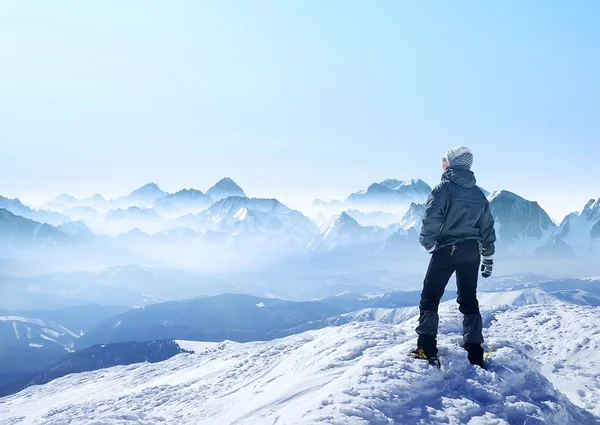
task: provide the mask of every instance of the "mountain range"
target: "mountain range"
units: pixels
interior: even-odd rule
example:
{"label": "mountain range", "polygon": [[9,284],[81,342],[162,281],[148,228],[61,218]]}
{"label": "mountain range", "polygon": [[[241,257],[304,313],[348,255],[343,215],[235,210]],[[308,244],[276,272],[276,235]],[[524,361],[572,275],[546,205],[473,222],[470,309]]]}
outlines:
{"label": "mountain range", "polygon": [[[169,195],[153,182],[145,185],[126,196],[110,200],[98,195],[80,201],[68,195],[61,195],[46,207],[64,205],[61,211],[34,210],[15,200],[0,197],[0,245],[25,247],[102,246],[104,251],[117,244],[124,254],[121,258],[160,258],[166,261],[190,262],[188,252],[202,253],[195,265],[200,268],[212,264],[216,267],[272,267],[278,265],[305,268],[342,268],[349,264],[358,269],[422,267],[418,239],[425,201],[431,188],[421,180],[403,181],[388,179],[348,196],[344,202],[315,202],[308,216],[274,199],[251,198],[229,177],[218,182],[205,193],[195,189],[184,189]],[[556,225],[538,203],[527,200],[514,193],[503,190],[489,194],[490,207],[495,220],[498,239],[498,255],[505,263],[507,271],[545,271],[528,266],[550,259],[570,259],[573,270],[580,266],[573,259],[579,259],[589,273],[594,270],[588,256],[598,255],[600,246],[600,201],[591,199],[581,210],[568,215],[560,225]],[[556,270],[566,266],[556,261]],[[107,239],[104,233],[113,236],[114,242]],[[185,246],[186,254],[176,253]],[[28,217],[39,217],[39,222]]]}

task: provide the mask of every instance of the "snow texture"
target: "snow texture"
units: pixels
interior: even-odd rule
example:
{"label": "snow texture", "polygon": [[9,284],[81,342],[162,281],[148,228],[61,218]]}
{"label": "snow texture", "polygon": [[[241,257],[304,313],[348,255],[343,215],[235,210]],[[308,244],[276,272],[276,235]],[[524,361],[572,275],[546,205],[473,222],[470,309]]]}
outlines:
{"label": "snow texture", "polygon": [[465,353],[459,346],[462,318],[453,301],[441,306],[440,351],[443,369],[439,370],[406,355],[415,345],[416,316],[398,325],[375,322],[355,323],[308,332],[274,341],[239,344],[228,342],[215,345],[180,342],[187,348],[199,347],[194,354],[182,354],[162,363],[125,366],[63,377],[43,386],[29,388],[18,394],[0,400],[0,424],[95,425],[166,424],[386,424],[551,425],[600,424],[600,309],[560,303],[514,307],[504,305],[483,310],[487,344],[496,346],[486,371],[468,364]]}

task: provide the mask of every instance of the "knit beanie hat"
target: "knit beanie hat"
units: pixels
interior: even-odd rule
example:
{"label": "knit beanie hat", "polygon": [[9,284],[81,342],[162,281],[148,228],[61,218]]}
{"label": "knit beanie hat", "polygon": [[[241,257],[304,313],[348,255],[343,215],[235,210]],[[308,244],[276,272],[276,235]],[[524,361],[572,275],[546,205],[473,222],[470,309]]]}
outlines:
{"label": "knit beanie hat", "polygon": [[455,147],[447,151],[445,156],[450,166],[461,166],[470,169],[473,163],[473,155],[470,149],[464,146]]}

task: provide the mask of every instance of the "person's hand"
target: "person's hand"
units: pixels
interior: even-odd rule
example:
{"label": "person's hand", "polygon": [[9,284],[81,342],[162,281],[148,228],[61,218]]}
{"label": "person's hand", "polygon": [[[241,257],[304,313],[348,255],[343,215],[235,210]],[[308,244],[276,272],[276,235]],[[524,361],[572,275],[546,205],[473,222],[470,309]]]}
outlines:
{"label": "person's hand", "polygon": [[493,269],[493,259],[484,259],[483,258],[481,267],[482,277],[487,278],[488,278],[492,275]]}

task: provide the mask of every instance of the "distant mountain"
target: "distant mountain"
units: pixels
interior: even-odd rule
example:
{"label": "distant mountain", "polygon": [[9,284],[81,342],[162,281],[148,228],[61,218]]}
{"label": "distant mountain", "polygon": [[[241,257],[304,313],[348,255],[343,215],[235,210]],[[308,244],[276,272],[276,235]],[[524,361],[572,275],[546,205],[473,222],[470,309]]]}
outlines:
{"label": "distant mountain", "polygon": [[565,290],[553,292],[550,294],[560,300],[570,304],[583,305],[598,307],[600,306],[600,296],[592,294],[586,291],[579,289],[575,289],[571,290]]}
{"label": "distant mountain", "polygon": [[425,204],[421,204],[411,203],[409,209],[403,217],[400,222],[400,226],[405,229],[415,228],[419,233],[421,229],[423,216],[425,215]]}
{"label": "distant mountain", "polygon": [[498,246],[503,247],[504,251],[514,254],[531,254],[546,243],[557,231],[557,227],[546,212],[535,202],[529,201],[509,191],[499,191],[490,196],[490,208],[495,221],[495,228],[498,240]]}
{"label": "distant mountain", "polygon": [[100,208],[104,209],[108,208],[108,202],[102,195],[96,194],[88,198],[78,199],[73,196],[64,193],[58,196],[54,201],[46,203],[44,207],[53,211],[59,211],[66,213],[67,210],[75,208]]}
{"label": "distant mountain", "polygon": [[[367,309],[393,309],[409,307],[415,307],[419,305],[421,294],[421,290],[415,290],[413,291],[390,291],[373,295],[366,295],[353,292],[341,294],[324,298],[320,300],[321,302],[335,307],[344,311],[345,314]],[[450,300],[456,297],[456,291],[449,287],[442,297],[442,301]]]}
{"label": "distant mountain", "polygon": [[4,209],[0,209],[0,245],[29,247],[55,245],[67,242],[70,239],[68,235],[59,229],[51,225],[34,221],[14,214]]}
{"label": "distant mountain", "polygon": [[85,201],[100,202],[105,202],[106,200],[103,196],[99,194],[96,194],[88,198],[85,198],[81,201],[87,202]]}
{"label": "distant mountain", "polygon": [[94,207],[88,206],[74,206],[62,211],[68,216],[75,220],[102,220],[104,216],[98,211]]}
{"label": "distant mountain", "polygon": [[94,234],[87,226],[83,221],[75,221],[71,222],[67,222],[62,224],[57,227],[57,229],[65,234],[82,239],[87,238],[94,236]]}
{"label": "distant mountain", "polygon": [[363,212],[357,209],[350,209],[345,211],[348,215],[355,219],[360,225],[365,226],[372,226],[385,227],[390,225],[398,221],[399,215],[393,213],[377,211],[369,212]]}
{"label": "distant mountain", "polygon": [[116,235],[136,228],[148,233],[154,233],[168,229],[171,225],[171,222],[165,219],[152,209],[133,206],[131,206],[126,209],[122,209],[112,210],[107,213],[102,224],[102,228],[105,233]]}
{"label": "distant mountain", "polygon": [[77,198],[67,194],[60,194],[54,201],[54,203],[60,204],[69,205],[77,201]]}
{"label": "distant mountain", "polygon": [[167,195],[156,183],[149,183],[131,192],[128,196],[119,198],[116,202],[117,205],[125,207],[129,206],[148,207],[155,203],[156,200]]}
{"label": "distant mountain", "polygon": [[231,196],[215,203],[208,209],[199,214],[183,216],[177,220],[179,226],[189,228],[197,232],[205,232],[209,230],[221,234],[240,238],[247,237],[262,236],[275,239],[286,239],[300,243],[307,243],[319,234],[319,230],[316,225],[300,212],[291,209],[274,199],[262,199]]}
{"label": "distant mountain", "polygon": [[600,237],[600,198],[597,200],[590,200],[581,211],[569,214],[562,222],[556,236],[556,240],[564,242],[576,249],[588,249],[592,240]]}
{"label": "distant mountain", "polygon": [[409,204],[412,202],[416,202],[420,203],[424,202],[431,191],[431,187],[422,180],[417,180],[401,181],[392,179],[388,179],[379,183],[374,183],[365,190],[350,195],[345,202],[349,204],[369,204],[374,205],[397,204]]}
{"label": "distant mountain", "polygon": [[45,210],[35,210],[22,204],[19,199],[10,199],[0,196],[0,208],[8,211],[15,215],[16,215],[43,223],[54,225],[58,225],[71,220],[69,217],[59,213]]}
{"label": "distant mountain", "polygon": [[184,301],[168,302],[130,311],[117,316],[89,331],[79,339],[78,345],[83,346],[128,341],[144,341],[162,339],[178,339],[202,341],[249,341],[273,339],[273,335],[281,335],[282,331],[293,328],[311,321],[325,319],[341,313],[337,308],[318,302],[293,302],[270,298],[259,298],[246,295],[224,294],[212,297]]}
{"label": "distant mountain", "polygon": [[74,335],[78,336],[84,333],[91,328],[96,326],[108,319],[114,316],[126,312],[132,308],[124,305],[104,305],[89,303],[83,305],[47,310],[0,310],[0,316],[5,318],[10,316],[22,318],[25,324],[30,323],[43,324],[45,328],[54,329],[61,333],[67,332],[68,335]]}
{"label": "distant mountain", "polygon": [[[425,211],[425,205],[421,204],[411,203],[411,204],[408,210],[399,221],[385,227],[384,231],[386,238],[397,232],[403,235],[403,237],[407,235],[409,230],[415,230],[410,234],[416,233],[416,234],[420,233],[423,218]],[[417,243],[418,240],[414,239]]]}
{"label": "distant mountain", "polygon": [[388,308],[368,308],[344,314],[327,319],[323,327],[336,326],[341,326],[345,324],[357,322],[376,322],[390,324],[400,324],[419,314],[419,310],[417,306],[412,307]]}
{"label": "distant mountain", "polygon": [[337,200],[332,200],[331,202],[327,202],[319,199],[315,199],[312,203],[313,208],[314,207],[321,207],[338,206],[342,206],[344,205],[341,201]]}
{"label": "distant mountain", "polygon": [[599,238],[600,238],[600,221],[598,221],[592,228],[590,232],[590,234],[591,238],[595,240]]}
{"label": "distant mountain", "polygon": [[144,362],[154,363],[166,360],[178,354],[192,352],[182,349],[175,341],[153,341],[149,342],[126,342],[94,346],[72,353],[68,354],[55,363],[40,370],[31,375],[7,384],[0,384],[0,397],[16,393],[32,385],[43,385],[53,380],[70,374],[96,370],[121,365],[129,365]]}
{"label": "distant mountain", "polygon": [[246,195],[240,186],[237,185],[232,179],[227,177],[222,179],[207,191],[206,195],[214,202],[219,201],[228,197],[246,197]]}
{"label": "distant mountain", "polygon": [[312,220],[322,232],[326,230],[332,225],[335,220],[335,216],[328,217],[323,214],[324,213],[320,213],[316,215],[318,216],[312,218]]}
{"label": "distant mountain", "polygon": [[12,315],[0,315],[0,366],[0,382],[8,382],[31,373],[40,368],[57,360],[67,354],[67,346],[77,339],[78,335],[58,323],[51,321],[45,321],[37,318],[18,316]]}
{"label": "distant mountain", "polygon": [[190,213],[197,213],[209,207],[212,203],[211,198],[200,191],[195,189],[183,189],[175,193],[170,194],[158,199],[152,208],[160,214],[164,216],[174,216],[178,217]]}
{"label": "distant mountain", "polygon": [[144,232],[138,228],[133,229],[128,231],[120,234],[115,237],[119,240],[128,241],[140,241],[151,242],[152,237],[149,233]]}
{"label": "distant mountain", "polygon": [[562,301],[548,293],[538,288],[530,288],[526,289],[507,292],[499,292],[493,293],[479,292],[477,297],[481,305],[486,306],[492,306],[505,305],[513,307],[518,306],[541,304],[547,305],[561,303]]}
{"label": "distant mountain", "polygon": [[323,233],[322,237],[317,243],[311,244],[311,249],[316,250],[330,251],[334,249],[351,245],[371,244],[379,242],[383,239],[383,229],[371,226],[365,227],[361,226],[357,221],[345,212],[342,212],[336,219],[334,223]]}
{"label": "distant mountain", "polygon": [[136,206],[132,206],[126,209],[119,209],[110,211],[107,215],[106,218],[110,220],[146,220],[161,219],[158,213],[152,209],[146,208],[141,208]]}

